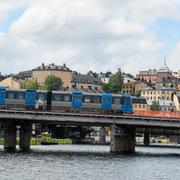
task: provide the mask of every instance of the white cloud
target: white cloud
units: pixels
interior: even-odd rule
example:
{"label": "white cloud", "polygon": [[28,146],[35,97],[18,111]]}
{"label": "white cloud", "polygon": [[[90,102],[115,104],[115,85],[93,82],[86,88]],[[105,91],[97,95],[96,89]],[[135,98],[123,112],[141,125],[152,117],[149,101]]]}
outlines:
{"label": "white cloud", "polygon": [[[100,71],[111,70],[115,71],[118,67],[122,67],[126,72],[134,73],[144,66],[148,68],[153,68],[153,65],[157,66],[159,55],[165,46],[158,38],[152,29],[149,29],[155,19],[162,17],[178,18],[179,14],[178,10],[179,4],[178,0],[167,1],[167,0],[152,1],[136,0],[114,0],[110,1],[106,0],[78,0],[74,1],[70,0],[35,0],[37,1],[27,0],[28,4],[27,8],[23,14],[17,20],[13,22],[9,31],[5,37],[2,46],[0,42],[1,61],[9,63],[4,63],[4,71],[11,72],[17,72],[20,70],[30,69],[41,64],[42,61],[49,63],[54,62],[60,64],[65,63],[73,69],[83,72],[90,70]],[[22,0],[9,1],[6,12],[16,6],[15,2],[19,4],[24,3]],[[17,69],[12,65],[18,63]]]}
{"label": "white cloud", "polygon": [[167,62],[170,67],[175,70],[180,70],[180,59],[179,61],[180,57],[180,41],[178,42],[177,43],[175,47],[171,52],[169,56],[167,56]]}

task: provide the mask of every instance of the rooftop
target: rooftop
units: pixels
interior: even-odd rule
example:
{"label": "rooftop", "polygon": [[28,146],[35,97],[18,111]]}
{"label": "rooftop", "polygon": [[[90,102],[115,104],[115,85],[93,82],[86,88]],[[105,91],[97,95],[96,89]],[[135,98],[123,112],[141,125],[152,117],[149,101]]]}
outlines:
{"label": "rooftop", "polygon": [[158,72],[171,72],[168,66],[167,67],[166,59],[165,57],[164,64],[161,68],[160,68]]}
{"label": "rooftop", "polygon": [[32,69],[35,70],[51,70],[66,71],[72,71],[65,65],[67,64],[63,64],[63,66],[59,65],[55,65],[54,63],[48,64],[50,65],[45,65],[43,62],[42,65],[37,67],[38,68]]}
{"label": "rooftop", "polygon": [[82,74],[75,72],[74,71],[73,76],[72,82],[76,83],[74,82],[81,83],[92,84],[96,84],[101,85],[102,83],[101,78],[93,76],[90,74]]}

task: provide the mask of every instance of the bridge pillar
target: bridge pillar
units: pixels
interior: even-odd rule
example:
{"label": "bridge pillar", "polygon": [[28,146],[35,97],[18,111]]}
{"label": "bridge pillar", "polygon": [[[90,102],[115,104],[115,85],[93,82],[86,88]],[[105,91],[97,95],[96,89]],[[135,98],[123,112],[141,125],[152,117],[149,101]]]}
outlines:
{"label": "bridge pillar", "polygon": [[111,140],[110,151],[113,153],[131,153],[135,151],[135,128],[129,127],[120,127],[113,125],[112,127]]}
{"label": "bridge pillar", "polygon": [[15,151],[16,149],[16,124],[11,120],[10,120],[4,123],[4,147],[5,151]]}
{"label": "bridge pillar", "polygon": [[23,123],[25,124],[21,124],[20,132],[20,136],[19,147],[21,150],[26,151],[30,149],[30,143],[32,132],[32,125],[28,123]]}
{"label": "bridge pillar", "polygon": [[101,127],[99,131],[99,143],[101,144],[105,144],[106,142],[106,134],[105,127]]}
{"label": "bridge pillar", "polygon": [[144,145],[147,146],[150,144],[150,138],[149,133],[150,132],[146,131],[144,133]]}

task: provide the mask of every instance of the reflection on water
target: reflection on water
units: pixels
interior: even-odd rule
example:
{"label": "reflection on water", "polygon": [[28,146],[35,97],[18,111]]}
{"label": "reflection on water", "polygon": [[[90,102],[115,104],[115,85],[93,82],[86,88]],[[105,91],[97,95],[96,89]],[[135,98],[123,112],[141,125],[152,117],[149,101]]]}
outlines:
{"label": "reflection on water", "polygon": [[179,169],[180,161],[180,149],[172,148],[154,148],[136,147],[136,153],[129,155],[111,155],[109,152],[109,146],[78,145],[57,145],[55,146],[32,146],[31,152],[23,153],[18,151],[15,153],[5,153],[2,146],[0,146],[0,160],[1,164],[0,169],[0,178],[5,180],[9,179],[40,179],[44,180],[53,179],[57,180],[61,179],[84,180],[84,179],[91,180],[101,179],[106,180],[117,180],[121,179],[124,180],[144,179],[142,180],[151,179],[179,179],[180,175]]}

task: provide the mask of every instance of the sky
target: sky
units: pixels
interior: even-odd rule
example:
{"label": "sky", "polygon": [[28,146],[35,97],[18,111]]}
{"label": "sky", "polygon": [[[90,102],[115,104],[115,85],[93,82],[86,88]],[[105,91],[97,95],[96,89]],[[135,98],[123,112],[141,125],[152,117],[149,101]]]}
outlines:
{"label": "sky", "polygon": [[139,0],[74,0],[0,0],[0,70],[1,74],[17,73],[20,71],[29,70],[38,66],[43,63],[48,64],[53,63],[61,65],[65,63],[70,69],[75,70],[81,73],[86,73],[91,70],[98,72],[104,72],[109,71],[116,72],[118,68],[127,73],[136,74],[141,70],[156,69],[160,68],[164,63],[164,57],[167,56],[167,64],[171,70],[176,71],[180,69],[180,9],[180,0],[153,0],[149,1]]}

